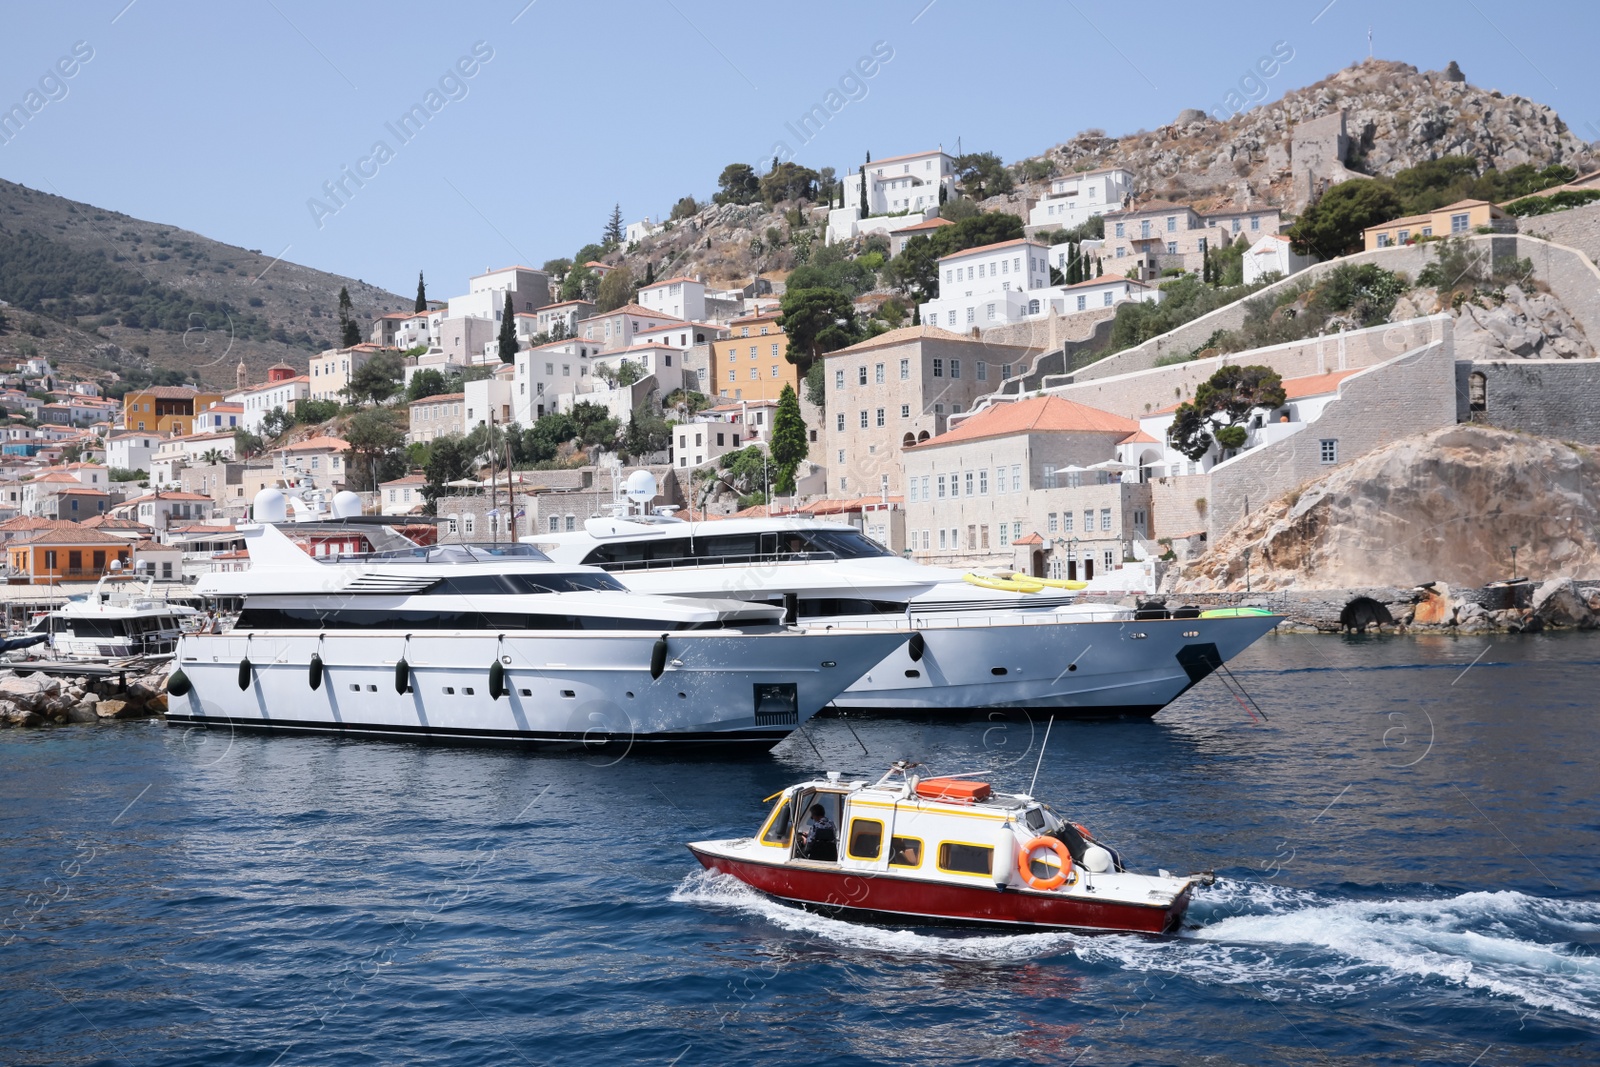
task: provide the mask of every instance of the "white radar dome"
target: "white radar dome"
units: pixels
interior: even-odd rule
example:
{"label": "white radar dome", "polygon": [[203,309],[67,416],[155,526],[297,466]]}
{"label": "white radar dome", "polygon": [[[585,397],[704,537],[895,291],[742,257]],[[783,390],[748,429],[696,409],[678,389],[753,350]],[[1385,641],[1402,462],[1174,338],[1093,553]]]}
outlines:
{"label": "white radar dome", "polygon": [[628,498],[637,503],[646,503],[654,499],[657,494],[657,480],[651,472],[646,470],[638,470],[629,475],[625,482],[625,492]]}
{"label": "white radar dome", "polygon": [[341,518],[359,516],[364,512],[360,496],[353,492],[346,490],[337,493],[333,498],[332,507],[335,518]]}
{"label": "white radar dome", "polygon": [[264,487],[253,498],[252,515],[256,523],[281,523],[286,521],[287,509],[284,495],[276,488]]}

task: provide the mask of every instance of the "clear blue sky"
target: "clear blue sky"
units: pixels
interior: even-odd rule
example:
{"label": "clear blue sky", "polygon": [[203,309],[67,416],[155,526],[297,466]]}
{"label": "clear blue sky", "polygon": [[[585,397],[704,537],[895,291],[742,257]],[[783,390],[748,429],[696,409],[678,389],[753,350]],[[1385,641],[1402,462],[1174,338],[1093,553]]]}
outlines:
{"label": "clear blue sky", "polygon": [[[768,160],[781,142],[805,165],[846,169],[868,150],[881,157],[944,143],[1020,159],[1094,126],[1115,134],[1166,124],[1184,107],[1218,108],[1276,42],[1288,42],[1294,57],[1266,87],[1268,100],[1366,56],[1369,25],[1377,56],[1438,70],[1455,58],[1473,83],[1551,103],[1582,138],[1600,140],[1600,8],[1592,1],[1251,0],[1220,4],[1158,2],[1119,10],[1080,0],[999,5],[937,0],[749,5],[693,0],[622,3],[502,0],[460,5],[263,0],[221,4],[96,0],[82,4],[7,3],[0,69],[0,106],[8,108],[45,80],[50,99],[0,150],[0,177],[240,245],[410,293],[424,268],[433,297],[463,291],[468,274],[520,261],[537,265],[596,239],[614,201],[628,220],[664,214],[680,195],[708,196],[726,162]],[[842,84],[844,104],[805,145],[786,127]],[[433,90],[437,109],[405,144],[388,126]],[[364,166],[370,177],[339,206],[322,186]],[[94,53],[59,82],[47,78],[80,41]],[[893,55],[858,82],[846,78],[875,48]],[[373,156],[381,140],[393,158]]]}

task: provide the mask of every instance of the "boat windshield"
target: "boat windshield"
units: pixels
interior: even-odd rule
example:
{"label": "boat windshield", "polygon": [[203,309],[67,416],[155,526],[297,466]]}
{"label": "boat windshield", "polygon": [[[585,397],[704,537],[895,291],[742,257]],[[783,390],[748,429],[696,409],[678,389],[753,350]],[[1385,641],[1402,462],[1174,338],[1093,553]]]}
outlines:
{"label": "boat windshield", "polygon": [[613,541],[595,547],[582,562],[618,571],[622,570],[785,561],[824,561],[886,557],[894,554],[857,530],[843,526],[837,529],[808,529],[722,533],[692,537],[681,535]]}
{"label": "boat windshield", "polygon": [[626,587],[606,572],[466,574],[446,577],[426,590],[431,594],[468,595],[507,595],[603,591],[625,591]]}
{"label": "boat windshield", "polygon": [[378,552],[340,555],[336,559],[341,562],[363,562],[453,564],[476,562],[493,562],[505,560],[548,562],[550,558],[530,544],[514,543],[474,543],[444,544]]}

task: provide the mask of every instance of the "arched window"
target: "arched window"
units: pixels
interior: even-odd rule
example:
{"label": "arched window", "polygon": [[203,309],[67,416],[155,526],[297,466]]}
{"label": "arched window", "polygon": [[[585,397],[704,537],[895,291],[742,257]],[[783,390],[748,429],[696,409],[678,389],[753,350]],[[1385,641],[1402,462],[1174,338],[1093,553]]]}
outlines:
{"label": "arched window", "polygon": [[924,430],[919,433],[917,439],[918,443],[928,440],[930,435],[928,431]]}
{"label": "arched window", "polygon": [[915,445],[916,441],[915,435],[908,431],[904,436],[902,443],[902,447],[911,447]]}
{"label": "arched window", "polygon": [[1030,299],[1028,306],[1028,312],[1030,315],[1039,313],[1041,305],[1039,299]]}

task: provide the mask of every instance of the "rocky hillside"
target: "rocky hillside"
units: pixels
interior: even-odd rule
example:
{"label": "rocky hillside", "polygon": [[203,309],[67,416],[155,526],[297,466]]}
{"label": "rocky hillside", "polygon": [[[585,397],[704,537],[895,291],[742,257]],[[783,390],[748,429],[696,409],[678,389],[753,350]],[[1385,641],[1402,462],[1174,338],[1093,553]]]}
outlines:
{"label": "rocky hillside", "polygon": [[1244,589],[1247,551],[1252,590],[1417,585],[1434,580],[1469,587],[1512,576],[1511,546],[1518,546],[1516,569],[1526,575],[1593,573],[1600,567],[1600,455],[1587,448],[1480,426],[1461,425],[1406,439],[1342,467],[1254,513],[1182,570],[1172,587],[1179,592]]}
{"label": "rocky hillside", "polygon": [[348,278],[273,259],[272,254],[225,245],[195,233],[98,208],[0,180],[0,299],[8,302],[9,327],[0,336],[0,361],[38,352],[73,370],[163,369],[196,371],[207,384],[232,386],[236,364],[243,358],[255,381],[263,380],[266,366],[282,360],[303,367],[309,354],[337,342],[336,303],[340,286],[347,286],[364,335],[373,316],[414,306],[412,300]]}
{"label": "rocky hillside", "polygon": [[[1510,96],[1399,62],[1373,60],[1353,66],[1304,88],[1291,90],[1276,102],[1238,114],[1224,122],[1198,108],[1185,110],[1171,125],[1114,139],[1095,129],[1082,133],[1039,156],[1062,173],[1111,165],[1125,166],[1139,176],[1142,192],[1181,201],[1262,199],[1288,205],[1290,192],[1289,137],[1294,125],[1345,109],[1352,150],[1346,165],[1363,174],[1388,176],[1419,163],[1446,155],[1468,155],[1501,171],[1526,162],[1541,166],[1560,162],[1583,172],[1600,165],[1600,153],[1570,130],[1553,109],[1521,96]],[[1279,78],[1293,77],[1297,72],[1292,62],[1283,67]],[[1042,192],[1047,186],[1035,185],[1029,192]]]}

